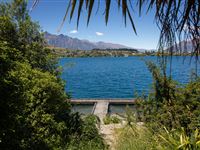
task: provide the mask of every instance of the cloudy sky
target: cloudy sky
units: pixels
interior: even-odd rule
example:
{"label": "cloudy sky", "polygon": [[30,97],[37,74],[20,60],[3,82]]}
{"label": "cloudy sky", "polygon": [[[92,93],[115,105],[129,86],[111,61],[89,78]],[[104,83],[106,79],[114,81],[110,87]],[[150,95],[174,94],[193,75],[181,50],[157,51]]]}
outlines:
{"label": "cloudy sky", "polygon": [[[47,31],[54,34],[64,34],[69,36],[78,38],[82,39],[86,39],[94,42],[99,41],[111,42],[121,44],[135,48],[155,49],[157,46],[159,35],[159,31],[154,20],[154,9],[146,15],[145,11],[140,18],[136,10],[134,14],[133,13],[133,17],[137,31],[137,35],[135,35],[129,22],[128,22],[126,28],[124,25],[123,19],[121,14],[118,10],[117,1],[113,0],[111,5],[110,12],[109,21],[107,26],[105,25],[104,16],[104,10],[101,8],[104,8],[104,1],[100,1],[100,10],[96,14],[97,6],[96,0],[93,10],[93,13],[90,20],[89,26],[87,26],[87,13],[85,9],[82,10],[82,12],[78,29],[77,30],[76,23],[77,16],[75,12],[74,18],[72,18],[71,23],[68,18],[59,33],[57,31],[62,21],[63,17],[65,13],[68,2],[68,0],[41,0],[37,6],[33,10],[30,14],[33,20],[38,21],[44,31]],[[28,7],[30,10],[33,0],[29,0]]]}

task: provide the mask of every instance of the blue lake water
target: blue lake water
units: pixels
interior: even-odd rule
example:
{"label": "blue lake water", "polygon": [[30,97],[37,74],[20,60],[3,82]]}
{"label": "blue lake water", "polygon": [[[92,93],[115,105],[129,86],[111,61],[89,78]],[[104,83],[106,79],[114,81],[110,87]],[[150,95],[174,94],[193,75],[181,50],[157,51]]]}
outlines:
{"label": "blue lake water", "polygon": [[[61,76],[66,82],[66,87],[65,85],[66,92],[70,93],[72,98],[131,98],[135,97],[135,93],[142,94],[147,94],[151,89],[152,80],[152,76],[145,64],[144,60],[149,60],[157,62],[158,58],[154,56],[147,56],[143,57],[139,56],[135,56],[131,57],[106,57],[84,58],[61,58],[59,61],[59,65],[63,67],[63,71]],[[186,57],[174,56],[172,62],[172,78],[182,83],[186,83],[190,80],[191,74],[191,70],[194,70],[195,66],[192,60],[190,64],[190,57]],[[200,72],[200,65],[198,62],[198,75]]]}

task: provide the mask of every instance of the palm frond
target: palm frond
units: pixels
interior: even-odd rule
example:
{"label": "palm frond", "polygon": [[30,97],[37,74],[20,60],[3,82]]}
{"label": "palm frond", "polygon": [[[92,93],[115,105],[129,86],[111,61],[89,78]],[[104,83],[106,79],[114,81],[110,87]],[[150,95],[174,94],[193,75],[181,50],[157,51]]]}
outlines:
{"label": "palm frond", "polygon": [[94,1],[95,0],[90,0],[89,5],[88,13],[87,22],[87,26],[89,24],[90,18],[92,12]]}
{"label": "palm frond", "polygon": [[88,8],[89,0],[85,0],[86,2],[86,10]]}
{"label": "palm frond", "polygon": [[186,3],[187,7],[185,13],[182,20],[180,24],[180,31],[182,31],[186,21],[188,19],[190,11],[191,11],[192,5],[193,4],[195,0],[189,0],[187,4]]}
{"label": "palm frond", "polygon": [[118,11],[120,9],[121,1],[122,0],[118,0]]}
{"label": "palm frond", "polygon": [[[139,0],[135,1],[131,0],[116,0],[118,9],[122,12],[122,16],[126,27],[127,21],[127,15],[133,29],[136,35],[136,28],[134,22],[133,16],[136,8],[135,4],[139,6],[139,16],[145,7],[147,14],[150,10],[155,9],[155,17],[156,23],[160,30],[160,36],[159,45],[158,49],[163,50],[167,47],[175,47],[177,50],[181,48],[175,45],[180,41],[188,41],[188,40],[192,41],[194,47],[192,53],[195,57],[199,56],[200,52],[200,24],[199,26],[200,18],[200,0]],[[75,9],[78,4],[77,17],[77,29],[79,24],[80,16],[82,12],[84,2],[85,2],[87,13],[87,26],[89,23],[93,8],[95,2],[98,2],[97,12],[99,11],[99,7],[104,7],[105,13],[105,22],[107,26],[109,19],[110,9],[112,0],[105,0],[105,6],[99,4],[101,0],[96,1],[92,0],[79,0],[77,3],[77,0],[69,0],[69,4],[68,4],[66,12],[59,30],[61,29],[67,17],[68,12],[71,7],[71,10],[69,19],[71,20],[73,16],[76,9]],[[34,0],[33,4],[32,9],[38,4],[39,0]],[[174,50],[171,49],[170,53],[174,53]],[[182,53],[180,49],[179,51]],[[184,27],[187,26],[187,28]]]}
{"label": "palm frond", "polygon": [[60,26],[57,31],[57,32],[61,32],[60,31],[63,26],[65,21],[68,14],[69,9],[71,5],[71,0],[70,0],[67,6],[67,8],[64,16]]}
{"label": "palm frond", "polygon": [[70,18],[70,22],[71,20],[73,16],[73,15],[76,5],[77,0],[72,0],[72,5],[71,3],[72,7],[71,5],[72,9],[71,7]]}
{"label": "palm frond", "polygon": [[30,10],[31,11],[34,9],[39,2],[39,0],[34,0],[33,4]]}
{"label": "palm frond", "polygon": [[110,6],[111,0],[106,0],[106,4],[105,15],[105,20],[107,26],[109,16]]}
{"label": "palm frond", "polygon": [[100,0],[98,0],[97,8],[96,13],[97,14],[99,10],[100,4]]}
{"label": "palm frond", "polygon": [[[134,12],[134,10],[133,1],[131,0],[129,0],[129,4],[132,11]],[[127,6],[128,8],[128,3]]]}
{"label": "palm frond", "polygon": [[136,29],[131,15],[129,9],[127,7],[127,11],[129,19],[131,23],[133,29],[136,35],[137,35]]}
{"label": "palm frond", "polygon": [[122,0],[122,12],[124,19],[125,27],[126,25],[126,20],[127,6],[127,0]]}
{"label": "palm frond", "polygon": [[138,3],[139,7],[139,14],[141,17],[141,12],[142,8],[143,0],[140,0],[138,1],[139,5]]}
{"label": "palm frond", "polygon": [[84,0],[80,0],[79,3],[78,13],[77,22],[77,28],[78,28],[80,16],[83,5]]}

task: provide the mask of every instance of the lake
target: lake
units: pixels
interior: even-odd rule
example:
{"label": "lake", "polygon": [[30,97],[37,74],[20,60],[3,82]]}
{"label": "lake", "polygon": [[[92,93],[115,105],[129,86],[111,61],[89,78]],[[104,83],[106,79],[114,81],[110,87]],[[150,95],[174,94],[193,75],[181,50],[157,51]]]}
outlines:
{"label": "lake", "polygon": [[[156,62],[159,60],[156,56],[147,56],[143,57],[139,56],[134,56],[132,57],[106,57],[84,58],[63,58],[59,59],[59,65],[63,67],[63,70],[61,76],[66,82],[65,90],[70,94],[72,98],[127,98],[133,98],[137,94],[147,94],[152,88],[152,76],[147,67],[144,60],[150,60]],[[182,83],[186,83],[190,80],[191,76],[191,71],[195,69],[194,61],[190,62],[190,57],[174,56],[172,62],[172,78]],[[198,64],[198,75],[200,72],[200,64]]]}

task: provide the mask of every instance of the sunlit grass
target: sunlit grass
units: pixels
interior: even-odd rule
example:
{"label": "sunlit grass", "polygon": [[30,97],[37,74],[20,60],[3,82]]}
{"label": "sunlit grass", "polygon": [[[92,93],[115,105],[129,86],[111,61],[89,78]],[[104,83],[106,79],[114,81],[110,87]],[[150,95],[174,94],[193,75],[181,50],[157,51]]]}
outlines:
{"label": "sunlit grass", "polygon": [[123,128],[116,131],[118,136],[118,140],[116,148],[118,150],[168,150],[172,150],[176,149],[183,150],[199,150],[200,148],[200,133],[198,129],[194,130],[189,137],[188,135],[187,135],[185,130],[183,128],[180,130],[173,130],[169,131],[164,127],[160,127],[158,132],[154,132],[150,129],[147,127],[135,124],[130,125],[132,126],[127,126]]}
{"label": "sunlit grass", "polygon": [[118,150],[143,150],[148,149],[148,150],[157,148],[156,147],[156,140],[155,140],[153,135],[147,128],[143,126],[139,126],[135,124],[132,124],[134,125],[124,127],[124,128],[118,130],[117,132],[118,136],[118,140],[116,148]]}

